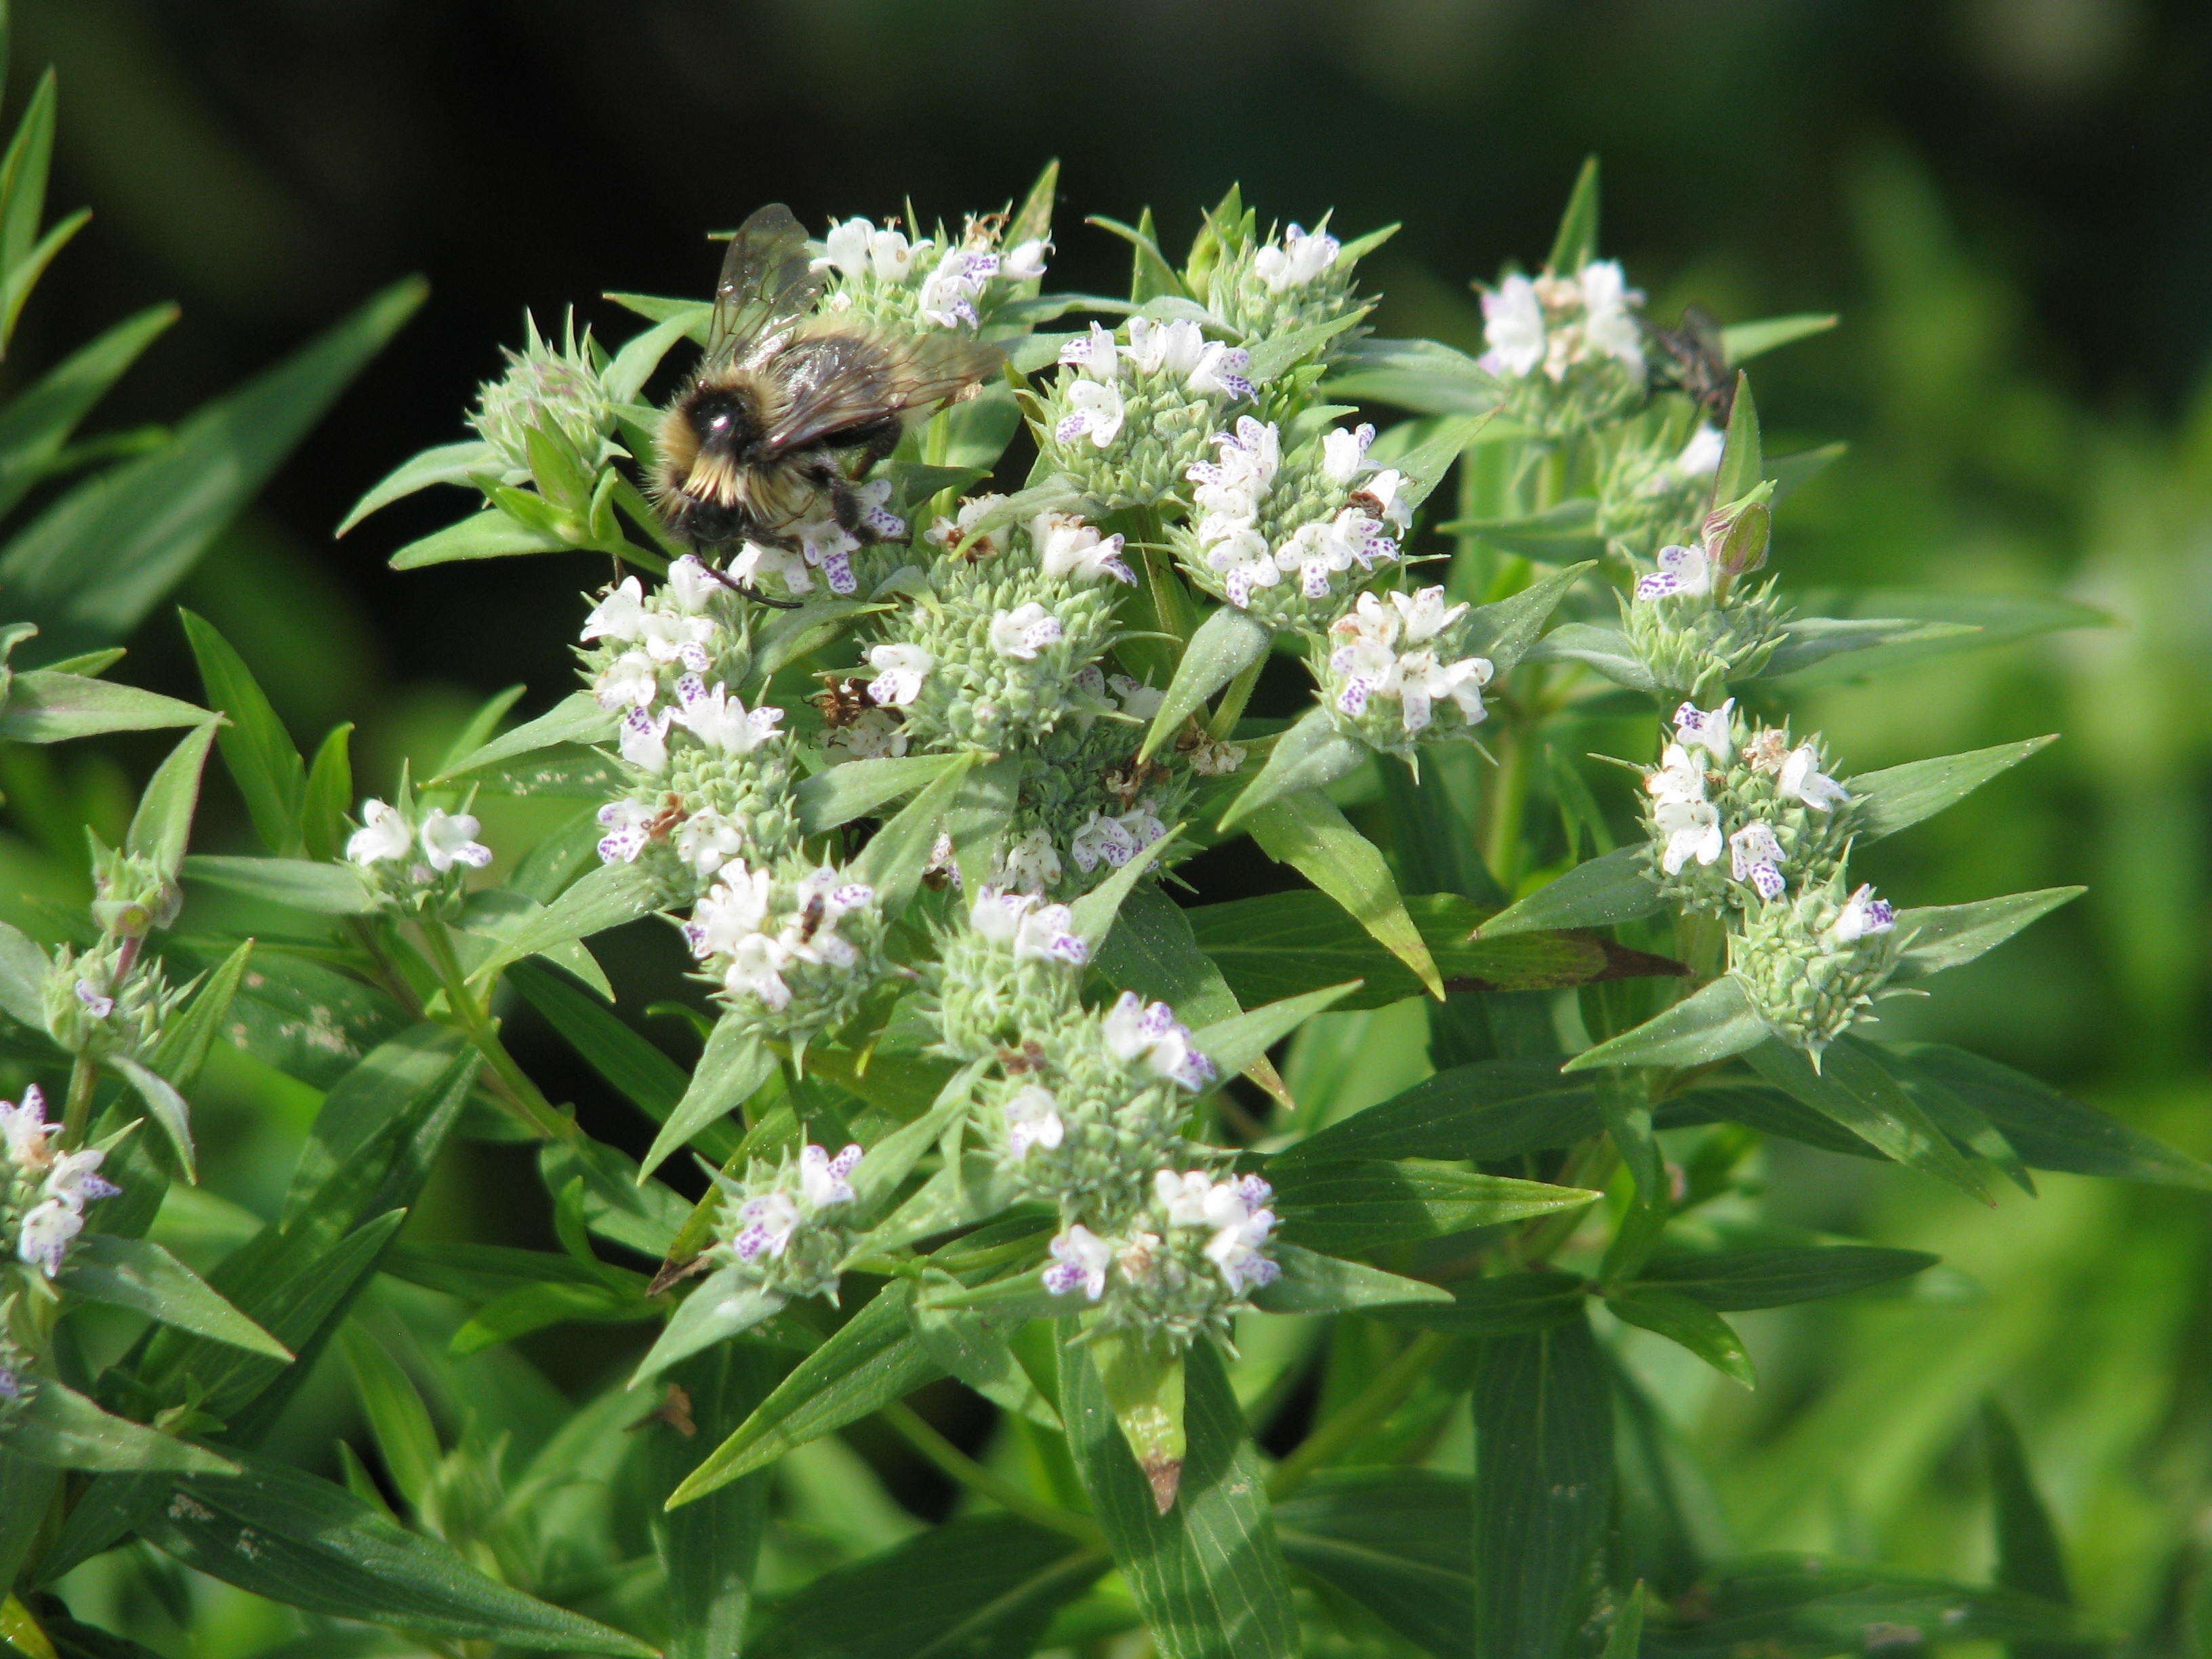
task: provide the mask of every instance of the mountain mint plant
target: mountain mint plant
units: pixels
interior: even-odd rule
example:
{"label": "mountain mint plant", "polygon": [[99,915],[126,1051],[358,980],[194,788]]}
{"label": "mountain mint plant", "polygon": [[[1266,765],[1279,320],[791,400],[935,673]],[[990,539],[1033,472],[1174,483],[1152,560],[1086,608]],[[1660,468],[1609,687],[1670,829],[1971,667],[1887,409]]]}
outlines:
{"label": "mountain mint plant", "polygon": [[[442,758],[356,787],[343,727],[307,760],[222,636],[187,615],[205,709],[102,680],[109,654],[55,659],[19,627],[0,738],[21,746],[164,726],[185,731],[49,943],[0,930],[9,1083],[0,1144],[0,1634],[30,1653],[124,1651],[70,1616],[81,1565],[205,1576],[295,1609],[299,1652],[895,1653],[1155,1650],[1166,1658],[1833,1651],[1820,1561],[1779,1580],[1654,1493],[1692,1461],[1652,1405],[1650,1332],[1735,1383],[1755,1375],[1726,1313],[1858,1290],[1927,1262],[1788,1230],[1765,1201],[1828,1165],[1764,1157],[1771,1139],[1896,1162],[1978,1195],[2029,1165],[2100,1173],[2137,1137],[1999,1066],[1916,1037],[1901,997],[2002,942],[2077,889],[1902,908],[1853,874],[1851,859],[2029,756],[2035,742],[1864,772],[1804,722],[1790,677],[1825,658],[1972,643],[1919,620],[1804,616],[1790,601],[1787,496],[1826,453],[1768,458],[1743,360],[1834,321],[1790,318],[1718,334],[1727,399],[1684,389],[1621,263],[1598,258],[1593,171],[1541,269],[1480,284],[1478,349],[1370,332],[1370,235],[1267,221],[1231,191],[1176,263],[1142,221],[1127,298],[1052,293],[1056,175],[1014,207],[945,223],[822,216],[807,328],[957,332],[995,348],[1001,372],[913,419],[853,496],[767,542],[686,546],[647,498],[655,411],[708,328],[708,300],[633,295],[555,346],[534,322],[449,444],[400,466],[348,523],[435,483],[471,504],[393,565],[547,553],[573,583],[576,682],[517,724],[496,698]],[[195,1211],[191,1101],[220,1043],[319,1100],[296,1170],[199,1274],[149,1233]],[[410,1218],[463,1139],[506,1146],[440,1191],[536,1166],[550,1249],[465,1245]],[[883,1429],[963,1493],[933,1532],[837,1533],[805,1506],[872,1476]],[[321,1474],[282,1465],[270,1432],[309,1371],[352,1386],[374,1442]],[[1426,1025],[1412,1087],[1349,1111],[1328,1077],[1360,1040],[1336,1014],[1395,1006]],[[472,1381],[444,1439],[422,1379],[500,1376],[552,1398],[516,1345],[556,1328],[592,1397],[518,1438],[509,1390]],[[515,1018],[538,1018],[639,1111],[610,1126],[550,1098],[507,1042]],[[2009,1590],[1918,1588],[1958,1639],[2067,1640],[2066,1613]],[[204,763],[217,744],[261,849],[186,855]],[[2207,1174],[2146,1141],[2134,1167]]]}

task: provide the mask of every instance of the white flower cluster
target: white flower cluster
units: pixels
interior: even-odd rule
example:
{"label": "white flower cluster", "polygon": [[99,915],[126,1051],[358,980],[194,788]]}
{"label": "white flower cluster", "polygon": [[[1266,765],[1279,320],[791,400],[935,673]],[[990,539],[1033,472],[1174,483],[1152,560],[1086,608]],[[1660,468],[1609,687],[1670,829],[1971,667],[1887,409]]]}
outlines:
{"label": "white flower cluster", "polygon": [[851,1178],[864,1159],[863,1149],[850,1143],[836,1153],[810,1142],[772,1168],[755,1161],[743,1182],[717,1172],[714,1182],[722,1199],[712,1255],[780,1300],[792,1296],[823,1295],[835,1299],[841,1265],[855,1237],[847,1220],[857,1195]]}
{"label": "white flower cluster", "polygon": [[1103,1017],[1100,1028],[1107,1050],[1127,1068],[1173,1083],[1186,1091],[1198,1091],[1213,1080],[1217,1074],[1212,1062],[1199,1049],[1190,1031],[1177,1021],[1167,1003],[1158,1001],[1146,1004],[1133,992],[1124,991]]}
{"label": "white flower cluster", "polygon": [[1510,276],[1482,296],[1486,350],[1478,362],[1486,372],[1501,378],[1522,379],[1541,371],[1553,383],[1561,382],[1577,367],[1602,361],[1618,363],[1641,382],[1645,370],[1643,336],[1636,310],[1644,302],[1642,292],[1627,288],[1621,266],[1616,261],[1591,261],[1574,275]]}
{"label": "white flower cluster", "polygon": [[794,994],[787,976],[805,966],[846,975],[859,966],[872,939],[856,945],[838,931],[850,916],[872,924],[877,919],[875,891],[866,884],[848,881],[836,868],[822,865],[792,880],[780,880],[775,872],[733,856],[725,862],[682,930],[693,951],[732,1000],[750,1000],[769,1013],[782,1013],[792,1006]]}
{"label": "white flower cluster", "polygon": [[1265,1251],[1278,1219],[1271,1210],[1272,1188],[1256,1175],[1217,1179],[1206,1172],[1163,1170],[1155,1174],[1151,1201],[1124,1230],[1103,1236],[1080,1224],[1071,1224],[1050,1241],[1043,1284],[1054,1296],[1079,1297],[1092,1304],[1107,1304],[1110,1287],[1121,1291],[1118,1306],[1108,1304],[1108,1328],[1135,1326],[1186,1341],[1203,1330],[1219,1334],[1247,1294],[1275,1280],[1280,1267]]}
{"label": "white flower cluster", "polygon": [[833,271],[840,281],[825,304],[833,313],[863,305],[875,312],[907,311],[922,325],[975,333],[987,323],[1001,299],[1043,276],[1051,244],[1044,239],[1029,239],[1010,248],[1002,247],[1004,221],[996,216],[969,219],[959,239],[915,237],[859,216],[833,225],[826,234],[817,266]]}
{"label": "white flower cluster", "polygon": [[971,927],[980,936],[1009,952],[1017,962],[1057,963],[1079,968],[1089,962],[1090,946],[1074,930],[1073,914],[1065,904],[1042,902],[1036,894],[986,886],[981,889],[969,915]]}
{"label": "white flower cluster", "polygon": [[1069,845],[1070,858],[1079,871],[1088,875],[1102,865],[1116,870],[1162,838],[1168,828],[1156,814],[1154,799],[1146,796],[1126,811],[1111,816],[1097,810],[1077,831]]}
{"label": "white flower cluster", "polygon": [[1471,727],[1487,718],[1481,692],[1493,677],[1493,665],[1488,659],[1470,655],[1450,659],[1449,636],[1470,610],[1467,604],[1446,605],[1442,586],[1429,586],[1411,594],[1395,590],[1380,599],[1373,592],[1361,593],[1355,607],[1330,624],[1328,665],[1334,709],[1357,723],[1377,698],[1397,704],[1399,726],[1409,739],[1431,727],[1440,703],[1455,711],[1461,726]]}
{"label": "white flower cluster", "polygon": [[458,867],[483,868],[493,860],[492,850],[477,839],[482,827],[475,815],[431,807],[413,823],[402,808],[372,797],[362,805],[359,828],[347,839],[345,858],[378,879],[387,896],[403,900],[426,899],[434,892],[453,891],[452,874]]}
{"label": "white flower cluster", "polygon": [[[1354,262],[1338,239],[1320,227],[1310,232],[1295,222],[1263,242],[1252,239],[1252,219],[1237,222],[1212,222],[1212,232],[1221,241],[1218,260],[1211,270],[1193,273],[1193,286],[1213,314],[1245,338],[1266,340],[1334,320],[1359,307],[1350,291]],[[1336,342],[1322,345],[1313,356],[1325,358]]]}
{"label": "white flower cluster", "polygon": [[1249,355],[1244,349],[1206,339],[1200,324],[1186,319],[1164,323],[1133,316],[1127,325],[1129,338],[1121,343],[1098,323],[1062,349],[1058,362],[1079,372],[1064,391],[1069,410],[1054,427],[1054,436],[1063,446],[1085,439],[1097,450],[1111,448],[1121,434],[1129,410],[1123,380],[1148,381],[1164,377],[1194,397],[1241,403],[1254,397]]}
{"label": "white flower cluster", "polygon": [[1231,605],[1251,609],[1255,589],[1273,588],[1286,576],[1295,576],[1304,598],[1319,601],[1331,596],[1335,578],[1356,567],[1364,574],[1398,557],[1398,540],[1410,520],[1400,495],[1405,481],[1397,471],[1375,468],[1364,457],[1376,433],[1371,425],[1329,431],[1321,438],[1316,477],[1334,488],[1334,506],[1290,526],[1270,498],[1285,468],[1278,426],[1243,416],[1232,431],[1213,435],[1218,459],[1188,468],[1197,517],[1194,532],[1198,556]]}
{"label": "white flower cluster", "polygon": [[742,1200],[735,1207],[737,1226],[728,1248],[739,1261],[750,1263],[763,1256],[780,1258],[786,1255],[795,1231],[805,1223],[854,1200],[855,1194],[848,1178],[865,1156],[860,1146],[850,1143],[833,1157],[817,1144],[803,1146],[797,1164],[796,1190],[776,1189]]}
{"label": "white flower cluster", "polygon": [[98,1147],[58,1153],[48,1144],[57,1127],[46,1121],[43,1096],[35,1084],[27,1087],[19,1103],[0,1103],[0,1240],[12,1231],[15,1258],[52,1279],[58,1275],[72,1242],[82,1230],[84,1207],[89,1202],[117,1194],[121,1189],[97,1173],[106,1154]]}
{"label": "white flower cluster", "polygon": [[[1660,765],[1644,777],[1662,873],[1677,877],[1688,864],[1713,866],[1723,851],[1724,831],[1721,806],[1708,796],[1709,787],[1740,767],[1771,781],[1771,799],[1826,816],[1852,799],[1835,780],[1820,772],[1818,748],[1809,742],[1790,747],[1780,732],[1765,728],[1738,755],[1732,698],[1707,711],[1685,702],[1674,714],[1674,739],[1665,746]],[[1737,827],[1725,834],[1732,878],[1769,902],[1782,896],[1789,884],[1783,870],[1788,858],[1772,822],[1738,811]],[[1872,900],[1877,915],[1887,914],[1887,907]]]}
{"label": "white flower cluster", "polygon": [[1312,285],[1334,267],[1342,251],[1340,240],[1322,229],[1309,233],[1294,222],[1286,228],[1279,240],[1262,245],[1254,252],[1253,271],[1270,293],[1279,295]]}
{"label": "white flower cluster", "polygon": [[848,598],[858,592],[860,580],[853,560],[863,549],[876,543],[903,541],[909,528],[907,520],[889,510],[893,485],[888,478],[875,478],[855,484],[853,493],[861,534],[848,530],[826,509],[788,526],[785,533],[798,543],[797,550],[749,541],[726,561],[724,569],[732,580],[777,597],[799,599],[813,592],[817,572],[834,595]]}

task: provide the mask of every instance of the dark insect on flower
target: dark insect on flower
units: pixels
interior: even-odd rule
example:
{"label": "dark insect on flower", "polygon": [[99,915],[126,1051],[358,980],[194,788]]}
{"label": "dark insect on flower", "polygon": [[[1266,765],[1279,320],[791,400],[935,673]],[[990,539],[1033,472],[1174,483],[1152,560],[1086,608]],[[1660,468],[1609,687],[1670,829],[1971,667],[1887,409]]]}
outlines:
{"label": "dark insect on flower", "polygon": [[672,790],[665,797],[662,805],[641,827],[648,841],[658,842],[666,837],[686,817],[680,795]]}
{"label": "dark insect on flower", "polygon": [[1670,329],[1645,322],[1644,328],[1654,351],[1653,381],[1658,387],[1679,390],[1704,409],[1715,423],[1725,428],[1732,411],[1735,382],[1717,322],[1704,307],[1693,304],[1686,307],[1676,325]]}
{"label": "dark insect on flower", "polygon": [[826,921],[826,905],[824,895],[818,891],[810,894],[798,918],[798,942],[802,945],[811,941]]}
{"label": "dark insect on flower", "polygon": [[1044,1071],[1048,1064],[1042,1045],[1035,1039],[1025,1040],[1018,1049],[1002,1047],[997,1052],[996,1058],[1002,1069],[1011,1076],[1026,1075]]}
{"label": "dark insect on flower", "polygon": [[691,380],[665,409],[658,428],[654,496],[673,534],[704,555],[748,543],[795,552],[811,542],[848,549],[903,534],[903,524],[865,504],[856,480],[893,451],[905,427],[964,395],[1002,360],[997,349],[952,333],[900,334],[876,325],[811,315],[827,283],[798,220],[781,204],[759,209],[734,235],[720,275],[703,359]]}
{"label": "dark insect on flower", "polygon": [[824,674],[825,690],[810,699],[821,713],[825,725],[834,730],[852,726],[867,711],[878,707],[866,690],[866,682],[858,678]]}

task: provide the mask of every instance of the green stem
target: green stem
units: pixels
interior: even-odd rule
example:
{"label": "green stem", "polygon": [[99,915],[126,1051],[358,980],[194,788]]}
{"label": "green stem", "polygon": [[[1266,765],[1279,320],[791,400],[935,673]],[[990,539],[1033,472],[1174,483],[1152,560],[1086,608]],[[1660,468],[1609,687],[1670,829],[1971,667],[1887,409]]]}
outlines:
{"label": "green stem", "polygon": [[880,1414],[888,1424],[936,1467],[959,1483],[999,1504],[1009,1512],[1075,1539],[1094,1548],[1104,1548],[1104,1535],[1094,1520],[1050,1504],[995,1474],[963,1452],[905,1404],[896,1401],[882,1408]]}
{"label": "green stem", "polygon": [[97,1079],[97,1068],[88,1056],[81,1053],[73,1059],[60,1139],[63,1148],[73,1149],[81,1143],[88,1126],[91,1103]]}
{"label": "green stem", "polygon": [[1371,1380],[1367,1388],[1346,1407],[1323,1422],[1277,1466],[1268,1481],[1269,1497],[1278,1501],[1291,1494],[1364,1433],[1384,1419],[1411,1394],[1444,1347],[1445,1338],[1437,1332],[1425,1332],[1414,1339]]}
{"label": "green stem", "polygon": [[1217,740],[1225,741],[1233,735],[1267,659],[1264,653],[1260,659],[1238,674],[1224,690],[1208,725],[1208,734]]}
{"label": "green stem", "polygon": [[1528,748],[1517,716],[1510,714],[1496,736],[1498,763],[1486,801],[1482,849],[1485,863],[1510,899],[1518,881],[1522,834],[1528,783]]}
{"label": "green stem", "polygon": [[456,1018],[493,1073],[494,1091],[526,1124],[547,1138],[574,1142],[581,1139],[581,1132],[571,1120],[554,1108],[508,1053],[499,1038],[497,1026],[470,990],[449,935],[442,922],[426,916],[419,925],[433,965]]}

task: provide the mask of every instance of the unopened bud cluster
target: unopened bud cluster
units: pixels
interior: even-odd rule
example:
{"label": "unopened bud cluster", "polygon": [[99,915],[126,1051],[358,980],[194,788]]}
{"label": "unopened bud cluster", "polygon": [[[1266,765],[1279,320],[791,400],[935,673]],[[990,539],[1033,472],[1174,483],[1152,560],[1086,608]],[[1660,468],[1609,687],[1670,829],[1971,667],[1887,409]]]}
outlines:
{"label": "unopened bud cluster", "polygon": [[1676,421],[1651,419],[1640,417],[1613,429],[1616,440],[1598,483],[1597,528],[1613,555],[1626,560],[1650,562],[1659,548],[1697,539],[1725,446],[1722,430],[1709,422],[1698,424],[1685,441]]}
{"label": "unopened bud cluster", "polygon": [[1894,913],[1867,887],[1848,891],[1844,872],[1852,836],[1863,821],[1863,806],[1829,775],[1818,739],[1793,743],[1786,727],[1739,726],[1732,698],[1707,711],[1686,702],[1677,708],[1661,763],[1644,775],[1644,816],[1651,857],[1667,898],[1686,910],[1723,916],[1728,923],[1729,968],[1775,1031],[1814,1054],[1856,1019],[1881,991],[1895,964]]}
{"label": "unopened bud cluster", "polygon": [[819,1145],[807,1144],[773,1165],[754,1159],[742,1181],[718,1173],[714,1177],[721,1200],[716,1218],[716,1241],[708,1255],[770,1294],[782,1298],[821,1295],[836,1301],[840,1265],[849,1253],[856,1236],[849,1223],[856,1193],[849,1179],[865,1156],[858,1145],[848,1145],[833,1155]]}
{"label": "unopened bud cluster", "polygon": [[534,477],[528,439],[533,431],[564,447],[586,471],[593,471],[626,453],[608,436],[614,422],[614,403],[601,379],[599,359],[587,328],[580,340],[571,316],[558,347],[539,334],[533,319],[526,315],[526,345],[520,352],[507,349],[507,370],[501,378],[482,385],[470,424],[495,453],[500,465],[499,482],[511,486],[524,483]]}

